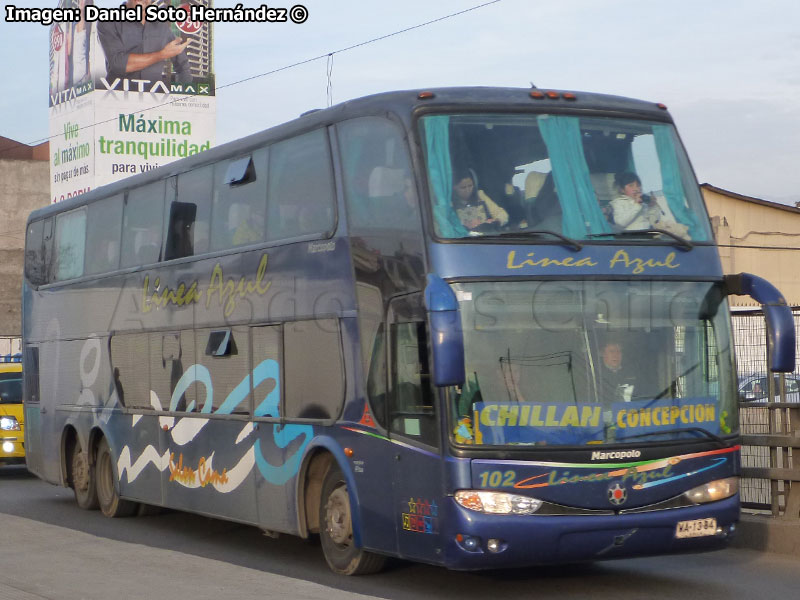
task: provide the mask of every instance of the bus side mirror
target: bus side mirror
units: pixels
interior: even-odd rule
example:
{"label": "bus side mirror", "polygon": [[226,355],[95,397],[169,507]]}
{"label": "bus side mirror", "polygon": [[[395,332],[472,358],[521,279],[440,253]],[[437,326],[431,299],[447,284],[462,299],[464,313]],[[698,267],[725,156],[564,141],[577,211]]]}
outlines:
{"label": "bus side mirror", "polygon": [[776,287],[763,278],[747,273],[741,273],[737,275],[725,275],[725,287],[728,294],[739,295],[747,295],[751,297],[762,305],[766,318],[770,357],[771,371],[788,373],[793,371],[795,367],[795,330],[792,312],[785,299]]}
{"label": "bus side mirror", "polygon": [[429,316],[431,337],[433,363],[432,368],[434,385],[441,387],[446,386],[463,384],[465,377],[463,334],[457,299],[451,287],[438,275],[428,274],[425,292],[425,305]]}

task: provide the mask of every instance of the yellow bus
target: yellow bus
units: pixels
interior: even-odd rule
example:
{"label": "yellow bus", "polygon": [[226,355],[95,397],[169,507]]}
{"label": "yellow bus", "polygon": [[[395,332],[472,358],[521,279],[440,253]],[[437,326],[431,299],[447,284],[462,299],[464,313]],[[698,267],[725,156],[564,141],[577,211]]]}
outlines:
{"label": "yellow bus", "polygon": [[[25,463],[24,436],[24,417],[22,399],[22,362],[0,362],[0,465]],[[14,359],[11,357],[0,357],[0,361]]]}

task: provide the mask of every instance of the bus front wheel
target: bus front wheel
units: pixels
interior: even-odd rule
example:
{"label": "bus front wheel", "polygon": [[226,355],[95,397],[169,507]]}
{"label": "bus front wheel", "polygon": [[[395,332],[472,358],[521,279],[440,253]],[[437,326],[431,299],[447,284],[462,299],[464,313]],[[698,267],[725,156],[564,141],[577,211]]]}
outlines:
{"label": "bus front wheel", "polygon": [[85,510],[95,510],[99,507],[96,485],[95,467],[89,457],[88,452],[84,452],[79,440],[76,440],[72,450],[71,461],[71,481],[76,501],[79,507]]}
{"label": "bus front wheel", "polygon": [[347,575],[360,575],[378,572],[384,567],[385,557],[362,550],[355,545],[353,538],[352,514],[347,485],[340,469],[334,463],[325,477],[322,487],[319,518],[320,526],[320,540],[324,555],[329,566],[336,573]]}
{"label": "bus front wheel", "polygon": [[115,483],[116,479],[113,464],[113,457],[107,441],[103,438],[99,444],[97,454],[96,469],[97,495],[101,512],[108,517],[126,517],[135,514],[138,509],[138,503],[120,499]]}

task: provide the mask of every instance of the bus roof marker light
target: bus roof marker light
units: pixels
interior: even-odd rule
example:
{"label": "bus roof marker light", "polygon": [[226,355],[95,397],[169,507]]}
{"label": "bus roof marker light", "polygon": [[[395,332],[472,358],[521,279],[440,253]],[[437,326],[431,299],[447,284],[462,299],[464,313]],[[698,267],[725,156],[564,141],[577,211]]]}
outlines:
{"label": "bus roof marker light", "polygon": [[435,94],[433,92],[429,91],[423,91],[418,94],[418,99],[422,100],[431,99],[435,98]]}
{"label": "bus roof marker light", "polygon": [[568,92],[562,94],[562,97],[566,100],[573,101],[577,100],[577,96],[574,93]]}
{"label": "bus roof marker light", "polygon": [[661,109],[663,110],[667,110],[667,106],[665,104],[661,103],[657,103],[656,106]]}
{"label": "bus roof marker light", "polygon": [[559,98],[559,94],[557,92],[553,91],[547,91],[546,94],[547,98],[552,99],[557,99]]}
{"label": "bus roof marker light", "polygon": [[543,99],[545,98],[545,94],[543,92],[536,90],[532,90],[529,94],[531,98],[536,99]]}

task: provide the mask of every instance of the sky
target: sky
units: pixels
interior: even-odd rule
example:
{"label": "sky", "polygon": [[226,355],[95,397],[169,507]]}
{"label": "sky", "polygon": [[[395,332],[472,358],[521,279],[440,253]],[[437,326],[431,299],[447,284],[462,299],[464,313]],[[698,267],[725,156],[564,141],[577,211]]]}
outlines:
{"label": "sky", "polygon": [[[302,0],[310,16],[305,23],[244,24],[220,23],[214,26],[214,69],[217,79],[217,144],[230,141],[294,118],[307,110],[328,106],[329,86],[327,71],[331,67],[330,95],[334,103],[382,91],[471,85],[550,88],[614,94],[667,104],[700,181],[741,194],[789,204],[800,199],[800,0],[505,0],[344,52],[335,51],[480,5],[489,0]],[[0,135],[26,143],[42,142],[48,135],[48,26],[5,22],[5,0],[0,25]],[[240,83],[236,82],[333,52],[332,65],[324,58]],[[55,7],[58,0],[16,0],[15,6]],[[236,6],[237,0],[215,0],[215,7]],[[274,1],[266,5],[290,8],[293,2]],[[97,0],[99,6],[118,6],[118,1]],[[261,0],[241,0],[245,6],[260,6]]]}

